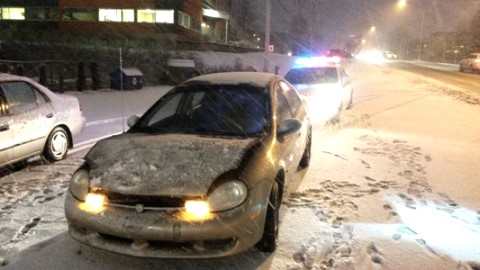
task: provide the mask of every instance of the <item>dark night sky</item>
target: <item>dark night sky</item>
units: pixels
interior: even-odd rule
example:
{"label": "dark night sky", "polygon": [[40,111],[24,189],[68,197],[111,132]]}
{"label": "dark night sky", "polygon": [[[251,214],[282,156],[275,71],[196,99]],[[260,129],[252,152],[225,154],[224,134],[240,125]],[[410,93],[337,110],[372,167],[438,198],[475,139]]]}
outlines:
{"label": "dark night sky", "polygon": [[[309,24],[315,25],[315,31],[319,31],[326,41],[331,43],[340,42],[350,35],[362,35],[368,38],[370,26],[375,26],[377,39],[387,38],[395,28],[402,27],[413,38],[419,38],[423,28],[423,38],[430,36],[433,32],[444,31],[452,31],[460,23],[467,24],[476,10],[480,10],[480,0],[407,0],[407,6],[401,10],[397,6],[398,0],[272,0],[272,31],[287,31],[290,27],[290,21],[294,14],[300,12]],[[257,6],[256,11],[259,18],[257,22],[260,29],[266,24],[264,19],[266,2],[265,0],[256,1]]]}

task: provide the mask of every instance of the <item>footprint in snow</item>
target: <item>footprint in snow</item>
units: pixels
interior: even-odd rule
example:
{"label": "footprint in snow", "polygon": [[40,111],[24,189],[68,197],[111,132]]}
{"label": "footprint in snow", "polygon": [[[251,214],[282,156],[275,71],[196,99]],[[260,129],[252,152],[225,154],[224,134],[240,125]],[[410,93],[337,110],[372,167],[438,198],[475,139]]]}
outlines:
{"label": "footprint in snow", "polygon": [[366,166],[365,167],[365,168],[370,169],[371,167],[369,163],[363,160],[361,160],[362,165]]}
{"label": "footprint in snow", "polygon": [[28,223],[23,226],[20,231],[20,234],[24,235],[25,234],[38,224],[41,219],[40,217],[36,217],[32,219],[28,222]]}
{"label": "footprint in snow", "polygon": [[367,247],[367,253],[370,255],[372,262],[378,264],[382,264],[384,261],[384,259],[376,245],[372,241]]}

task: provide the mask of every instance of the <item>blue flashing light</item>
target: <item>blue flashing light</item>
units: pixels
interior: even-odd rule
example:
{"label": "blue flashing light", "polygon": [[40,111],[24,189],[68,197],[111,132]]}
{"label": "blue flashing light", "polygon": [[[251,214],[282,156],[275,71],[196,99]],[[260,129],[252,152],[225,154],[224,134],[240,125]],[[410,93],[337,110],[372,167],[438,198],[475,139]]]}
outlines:
{"label": "blue flashing light", "polygon": [[340,62],[340,58],[335,56],[334,57],[318,56],[316,57],[305,57],[297,58],[295,61],[295,67],[299,68],[300,67],[317,67],[328,66],[334,64],[336,64]]}

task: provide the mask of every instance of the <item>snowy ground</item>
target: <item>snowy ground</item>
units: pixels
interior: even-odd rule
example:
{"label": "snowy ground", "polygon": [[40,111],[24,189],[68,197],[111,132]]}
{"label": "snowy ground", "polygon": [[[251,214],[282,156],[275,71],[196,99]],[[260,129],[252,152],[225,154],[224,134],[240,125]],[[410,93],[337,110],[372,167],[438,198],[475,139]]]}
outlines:
{"label": "snowy ground", "polygon": [[[279,247],[274,254],[263,254],[253,249],[239,255],[216,260],[159,260],[135,258],[113,254],[83,246],[72,240],[66,232],[67,225],[63,213],[63,198],[70,174],[81,161],[85,151],[81,151],[54,165],[37,164],[21,171],[0,178],[0,257],[5,269],[275,269],[480,269],[480,180],[480,96],[468,96],[451,86],[437,84],[405,72],[393,70],[386,67],[358,64],[350,70],[355,86],[353,110],[344,112],[340,124],[316,129],[314,134],[312,163],[309,169],[298,174],[282,207]],[[113,97],[108,91],[75,95],[89,95],[96,100]]]}

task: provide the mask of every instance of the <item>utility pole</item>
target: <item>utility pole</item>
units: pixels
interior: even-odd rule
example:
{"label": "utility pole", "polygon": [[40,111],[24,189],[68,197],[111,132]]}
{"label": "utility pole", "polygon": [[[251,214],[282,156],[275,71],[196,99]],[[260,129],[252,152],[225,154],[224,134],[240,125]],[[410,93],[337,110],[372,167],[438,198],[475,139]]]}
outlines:
{"label": "utility pole", "polygon": [[265,34],[264,53],[264,65],[263,70],[264,72],[268,72],[269,64],[269,59],[270,50],[269,52],[270,38],[270,30],[271,10],[271,0],[266,0],[266,15],[265,30]]}
{"label": "utility pole", "polygon": [[420,32],[420,44],[418,54],[418,60],[421,60],[421,52],[423,48],[423,32],[424,24],[425,10],[423,10],[422,13],[421,27]]}

